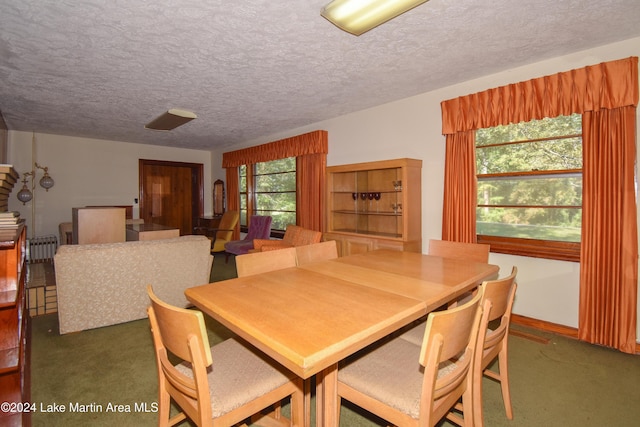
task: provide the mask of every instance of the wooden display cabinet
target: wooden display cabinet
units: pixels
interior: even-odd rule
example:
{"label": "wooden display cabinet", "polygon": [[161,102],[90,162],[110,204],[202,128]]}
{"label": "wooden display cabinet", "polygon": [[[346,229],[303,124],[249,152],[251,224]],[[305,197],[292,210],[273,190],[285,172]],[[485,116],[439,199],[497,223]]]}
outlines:
{"label": "wooden display cabinet", "polygon": [[421,159],[399,159],[327,167],[327,214],[325,220],[324,240],[337,240],[340,255],[344,256],[381,248],[418,252],[422,252],[421,207]]}
{"label": "wooden display cabinet", "polygon": [[[6,402],[17,405],[30,402],[30,381],[29,377],[30,341],[30,329],[29,316],[26,308],[25,279],[26,228],[22,224],[16,229],[0,229],[0,402]],[[31,425],[30,412],[12,412],[1,411],[0,416],[0,425],[5,426]],[[8,410],[21,409],[10,406]]]}

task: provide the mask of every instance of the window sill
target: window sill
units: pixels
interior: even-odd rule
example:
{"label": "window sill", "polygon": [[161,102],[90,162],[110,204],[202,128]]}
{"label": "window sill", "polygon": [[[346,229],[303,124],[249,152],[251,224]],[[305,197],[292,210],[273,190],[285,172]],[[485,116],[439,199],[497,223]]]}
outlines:
{"label": "window sill", "polygon": [[490,252],[522,256],[576,262],[580,262],[580,243],[554,241],[516,238],[510,238],[494,236],[477,235],[477,243],[490,244]]}

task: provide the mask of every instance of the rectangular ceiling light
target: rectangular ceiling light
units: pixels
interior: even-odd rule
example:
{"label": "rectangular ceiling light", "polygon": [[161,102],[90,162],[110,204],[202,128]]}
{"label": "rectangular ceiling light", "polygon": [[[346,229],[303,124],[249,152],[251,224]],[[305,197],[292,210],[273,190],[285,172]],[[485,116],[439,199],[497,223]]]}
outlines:
{"label": "rectangular ceiling light", "polygon": [[334,0],[321,10],[321,15],[341,29],[357,36],[427,1],[428,0]]}
{"label": "rectangular ceiling light", "polygon": [[177,109],[170,109],[146,125],[145,128],[155,130],[161,130],[166,131],[174,129],[198,117],[193,112]]}

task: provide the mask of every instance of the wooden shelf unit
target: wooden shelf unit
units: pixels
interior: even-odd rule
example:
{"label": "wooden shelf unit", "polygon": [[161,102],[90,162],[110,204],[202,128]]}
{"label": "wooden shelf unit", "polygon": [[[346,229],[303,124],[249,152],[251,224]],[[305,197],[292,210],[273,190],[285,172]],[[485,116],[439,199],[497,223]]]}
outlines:
{"label": "wooden shelf unit", "polygon": [[337,240],[339,253],[343,256],[381,248],[418,252],[422,252],[421,207],[421,160],[403,158],[392,160],[333,166],[327,168],[327,213],[325,219],[324,240]]}
{"label": "wooden shelf unit", "polygon": [[[30,403],[30,371],[29,367],[30,351],[30,321],[26,306],[25,286],[26,232],[24,225],[20,225],[17,229],[0,229],[0,402],[19,403]],[[30,425],[31,420],[29,412],[19,413],[12,413],[0,412],[0,425]]]}

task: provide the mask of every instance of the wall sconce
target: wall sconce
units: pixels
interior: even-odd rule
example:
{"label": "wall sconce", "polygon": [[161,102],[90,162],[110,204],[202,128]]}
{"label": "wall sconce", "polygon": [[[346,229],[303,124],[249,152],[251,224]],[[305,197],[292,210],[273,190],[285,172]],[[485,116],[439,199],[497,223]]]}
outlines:
{"label": "wall sconce", "polygon": [[[38,168],[44,170],[44,175],[39,181],[40,186],[47,191],[54,186],[54,181],[48,173],[48,167],[41,166],[37,163],[35,163],[36,169],[29,172],[25,172],[23,175],[24,177],[22,181],[23,185],[22,189],[18,192],[17,197],[23,204],[23,205],[32,200],[33,196],[33,191],[35,188],[35,176]],[[30,189],[28,185],[28,177],[32,177],[32,184]]]}

